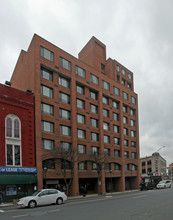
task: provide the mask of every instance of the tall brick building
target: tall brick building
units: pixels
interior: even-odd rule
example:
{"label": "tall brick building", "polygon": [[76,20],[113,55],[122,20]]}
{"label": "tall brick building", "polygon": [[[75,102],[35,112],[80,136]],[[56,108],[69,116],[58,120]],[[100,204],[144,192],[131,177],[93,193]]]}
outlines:
{"label": "tall brick building", "polygon": [[[106,46],[93,36],[84,48],[80,51],[78,59],[37,35],[35,34],[27,51],[21,51],[20,55],[11,79],[12,86],[22,90],[31,89],[35,94],[35,120],[36,142],[36,158],[38,173],[38,188],[42,188],[44,183],[54,186],[58,183],[62,183],[62,176],[51,152],[53,150],[60,146],[66,146],[76,150],[81,154],[91,151],[100,151],[112,156],[110,161],[102,172],[100,185],[102,193],[109,190],[118,191],[123,191],[127,189],[135,189],[139,187],[139,177],[140,173],[139,160],[138,101],[137,95],[134,91],[133,77],[133,73],[115,60],[110,58],[106,60]],[[76,161],[74,167],[73,181],[71,187],[71,195],[79,195],[79,184],[86,184],[89,192],[96,192],[97,186],[97,173],[89,161],[84,160],[82,161]],[[42,169],[46,166],[46,170]]]}

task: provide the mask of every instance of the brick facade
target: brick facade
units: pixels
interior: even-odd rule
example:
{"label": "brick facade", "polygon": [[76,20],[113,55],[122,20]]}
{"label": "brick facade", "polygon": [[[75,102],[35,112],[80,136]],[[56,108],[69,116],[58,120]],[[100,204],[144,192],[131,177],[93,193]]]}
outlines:
{"label": "brick facade", "polygon": [[[106,60],[106,46],[93,36],[91,39],[81,51],[78,59],[42,38],[35,34],[27,52],[22,50],[11,79],[12,86],[25,91],[29,87],[35,94],[35,121],[36,143],[36,160],[38,172],[38,188],[43,188],[43,181],[63,180],[62,176],[58,171],[59,167],[57,166],[53,169],[48,169],[45,174],[43,168],[42,161],[52,157],[51,151],[43,149],[42,143],[43,139],[54,141],[55,148],[60,146],[60,142],[67,142],[71,144],[73,149],[76,149],[79,144],[86,146],[86,152],[91,151],[92,146],[98,147],[102,153],[106,147],[112,156],[115,150],[119,150],[121,156],[112,158],[110,162],[110,170],[102,170],[101,181],[101,189],[102,193],[109,190],[111,181],[113,191],[123,191],[126,189],[135,189],[139,188],[139,177],[140,173],[139,162],[139,139],[138,116],[138,98],[133,88],[133,73],[115,60],[110,58]],[[82,183],[88,183],[91,187],[91,192],[95,192],[97,183],[97,173],[92,170],[91,164],[87,162],[87,168],[84,170],[78,170],[78,164],[76,161],[71,192],[72,195],[79,195],[79,185]],[[47,115],[41,112],[41,103],[45,103],[53,107],[55,113]],[[55,131],[51,132],[42,131],[41,121],[52,122]],[[63,119],[60,115],[60,108],[69,111],[71,116],[70,120]],[[41,90],[41,85],[54,92],[51,98],[42,94]],[[61,125],[71,128],[71,135],[61,135],[60,128]],[[45,69],[53,75],[53,80],[46,77],[42,77],[41,69]],[[62,92],[70,97],[69,103],[65,103],[60,98]],[[85,117],[85,123],[77,123],[77,113]],[[78,98],[85,103],[84,109],[76,107]],[[85,131],[85,138],[79,138],[77,134],[78,129]],[[69,86],[61,85],[60,80],[61,76],[69,82]],[[84,89],[84,94],[80,94],[76,89],[76,85],[81,85]],[[97,114],[90,111],[91,104],[97,106],[98,110]],[[91,140],[91,132],[98,134],[98,141]],[[92,82],[91,75],[92,73],[99,81],[98,85]],[[99,125],[95,127],[91,125],[91,119],[96,119]],[[81,77],[81,68],[76,75],[77,67],[83,68],[85,74]],[[103,108],[109,112],[109,117],[103,116]],[[120,170],[114,170],[115,163],[120,165]],[[104,134],[109,139],[108,143],[104,143]],[[118,116],[118,120],[112,119],[115,112]],[[103,129],[103,123],[109,127],[107,131]],[[118,138],[119,144],[114,144],[114,138]],[[42,54],[40,47],[48,49]],[[103,96],[108,100],[107,104],[103,103]],[[113,107],[114,102],[118,102],[118,108]],[[124,128],[126,128],[128,133],[124,135]],[[114,94],[117,87],[119,94]],[[126,151],[128,156],[124,156],[124,151]],[[94,94],[98,97],[93,99]],[[115,132],[114,128],[120,130]]]}

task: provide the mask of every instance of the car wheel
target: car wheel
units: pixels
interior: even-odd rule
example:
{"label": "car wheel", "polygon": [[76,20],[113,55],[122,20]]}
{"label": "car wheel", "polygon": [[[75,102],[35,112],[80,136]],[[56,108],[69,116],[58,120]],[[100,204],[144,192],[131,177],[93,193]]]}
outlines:
{"label": "car wheel", "polygon": [[35,208],[36,206],[36,201],[32,200],[31,200],[28,205],[29,208]]}
{"label": "car wheel", "polygon": [[61,198],[57,198],[56,203],[57,205],[61,205],[63,203],[63,199]]}

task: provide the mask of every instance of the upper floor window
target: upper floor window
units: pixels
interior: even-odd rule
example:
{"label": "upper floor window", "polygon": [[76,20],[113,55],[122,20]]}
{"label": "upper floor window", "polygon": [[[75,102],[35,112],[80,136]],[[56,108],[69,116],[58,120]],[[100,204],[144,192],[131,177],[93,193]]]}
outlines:
{"label": "upper floor window", "polygon": [[117,64],[116,68],[119,73],[120,69],[120,68]]}
{"label": "upper floor window", "polygon": [[59,85],[62,85],[63,87],[70,88],[70,80],[62,76],[59,76]]}
{"label": "upper floor window", "polygon": [[59,97],[61,102],[65,103],[70,104],[70,95],[60,92],[59,93]]}
{"label": "upper floor window", "polygon": [[135,120],[130,119],[132,120],[130,120],[130,125],[133,126],[135,126]]}
{"label": "upper floor window", "polygon": [[92,146],[91,149],[91,153],[94,154],[98,154],[99,152],[99,147]]}
{"label": "upper floor window", "polygon": [[77,83],[76,88],[77,93],[84,94],[85,94],[84,87],[84,86],[78,84]]}
{"label": "upper floor window", "polygon": [[43,160],[42,163],[42,168],[45,169],[43,168],[51,169],[55,169],[55,160],[53,159],[45,159],[47,160]]}
{"label": "upper floor window", "polygon": [[93,118],[90,118],[90,125],[94,127],[98,127],[98,120]]}
{"label": "upper floor window", "polygon": [[123,133],[124,135],[128,135],[128,129],[127,128],[123,128]]}
{"label": "upper floor window", "polygon": [[105,117],[109,117],[109,110],[105,109],[103,109],[103,116]]}
{"label": "upper floor window", "polygon": [[134,104],[136,104],[136,98],[132,96],[131,97],[131,102]]}
{"label": "upper floor window", "polygon": [[105,130],[109,130],[109,123],[107,122],[103,122],[103,129]]}
{"label": "upper floor window", "polygon": [[80,114],[77,114],[77,121],[78,123],[85,124],[85,116]]}
{"label": "upper floor window", "polygon": [[99,141],[99,134],[94,132],[91,132],[91,140],[94,141]]}
{"label": "upper floor window", "polygon": [[135,110],[134,109],[130,109],[130,115],[135,116]]}
{"label": "upper floor window", "polygon": [[103,80],[102,81],[102,88],[107,89],[105,90],[110,90],[110,84],[107,82]]}
{"label": "upper floor window", "polygon": [[49,139],[42,139],[42,149],[49,150],[53,150],[54,148],[54,141]]}
{"label": "upper floor window", "polygon": [[50,81],[53,81],[53,72],[43,67],[42,66],[40,72],[41,70],[41,77]]}
{"label": "upper floor window", "polygon": [[116,137],[114,137],[113,141],[114,139],[114,144],[116,145],[120,145],[120,139]]}
{"label": "upper floor window", "polygon": [[113,124],[113,129],[115,133],[119,133],[119,129],[120,131],[119,126],[115,125],[114,125]]}
{"label": "upper floor window", "polygon": [[126,73],[124,69],[122,69],[121,73],[122,71],[122,75],[124,75],[125,77]]}
{"label": "upper floor window", "polygon": [[66,126],[64,125],[60,125],[60,134],[62,135],[71,136],[71,127]]}
{"label": "upper floor window", "polygon": [[132,130],[131,131],[131,137],[135,137],[136,136],[136,132]]}
{"label": "upper floor window", "polygon": [[131,147],[136,148],[136,142],[135,141],[131,141]]}
{"label": "upper floor window", "polygon": [[90,90],[90,97],[93,99],[97,100],[97,92],[93,91],[94,90]]}
{"label": "upper floor window", "polygon": [[71,150],[71,143],[67,142],[60,142],[60,147],[62,152],[70,152]]}
{"label": "upper floor window", "polygon": [[87,170],[87,162],[85,161],[81,161],[83,162],[79,162],[78,165],[78,170]]}
{"label": "upper floor window", "polygon": [[128,100],[128,94],[126,92],[122,92],[123,98],[126,100]]}
{"label": "upper floor window", "polygon": [[113,88],[114,92],[115,95],[120,96],[120,89],[114,86]]}
{"label": "upper floor window", "polygon": [[109,156],[110,156],[110,149],[106,148],[104,148],[104,155]]}
{"label": "upper floor window", "polygon": [[86,131],[85,130],[77,129],[77,134],[78,138],[85,139],[86,139]]}
{"label": "upper floor window", "polygon": [[66,69],[70,71],[71,71],[71,62],[61,57],[60,58],[60,66],[61,66]]}
{"label": "upper floor window", "polygon": [[84,145],[78,144],[78,153],[83,154],[87,153],[86,152],[86,145]]}
{"label": "upper floor window", "polygon": [[46,121],[42,121],[41,123],[42,131],[53,133],[54,131],[54,124],[51,122]]}
{"label": "upper floor window", "polygon": [[7,116],[6,119],[6,137],[16,138],[20,138],[21,132],[21,127],[19,118],[16,116],[11,114]]}
{"label": "upper floor window", "polygon": [[90,74],[90,81],[97,85],[99,85],[99,78],[93,74]]}
{"label": "upper floor window", "polygon": [[104,143],[110,143],[110,136],[106,135],[104,135]]}
{"label": "upper floor window", "polygon": [[40,47],[40,55],[45,58],[51,61],[52,62],[54,62],[54,53],[47,49],[41,46]]}
{"label": "upper floor window", "polygon": [[121,165],[117,163],[114,163],[114,169],[117,170],[121,170]]}
{"label": "upper floor window", "polygon": [[86,78],[85,77],[86,73],[85,75],[85,70],[80,67],[76,66],[75,65],[76,74],[82,77],[82,78]]}
{"label": "upper floor window", "polygon": [[53,98],[53,89],[49,87],[42,85],[41,86],[41,95],[48,96],[46,97]]}
{"label": "upper floor window", "polygon": [[41,103],[41,112],[45,114],[53,115],[54,113],[54,107],[52,105],[44,103]]}
{"label": "upper floor window", "polygon": [[98,114],[98,106],[91,104],[90,105],[90,111],[93,113]]}
{"label": "upper floor window", "polygon": [[123,112],[127,113],[127,106],[123,105]]}
{"label": "upper floor window", "polygon": [[117,109],[119,108],[119,102],[114,100],[112,102],[112,106]]}
{"label": "upper floor window", "polygon": [[129,72],[128,74],[128,77],[131,81],[132,77],[132,76]]}
{"label": "upper floor window", "polygon": [[132,152],[131,154],[131,158],[134,159],[136,159],[136,152]]}
{"label": "upper floor window", "polygon": [[113,120],[119,121],[119,114],[113,112]]}
{"label": "upper floor window", "polygon": [[120,150],[114,150],[114,156],[116,157],[120,157]]}
{"label": "upper floor window", "polygon": [[85,101],[80,99],[75,100],[77,101],[76,105],[77,103],[77,108],[85,109]]}
{"label": "upper floor window", "polygon": [[102,99],[103,103],[108,105],[109,103],[109,98],[105,96],[102,96]]}
{"label": "upper floor window", "polygon": [[123,117],[123,122],[124,124],[128,124],[128,118],[124,116]]}
{"label": "upper floor window", "polygon": [[59,111],[60,118],[61,118],[65,119],[70,120],[71,116],[71,115],[70,111],[63,109],[60,108]]}

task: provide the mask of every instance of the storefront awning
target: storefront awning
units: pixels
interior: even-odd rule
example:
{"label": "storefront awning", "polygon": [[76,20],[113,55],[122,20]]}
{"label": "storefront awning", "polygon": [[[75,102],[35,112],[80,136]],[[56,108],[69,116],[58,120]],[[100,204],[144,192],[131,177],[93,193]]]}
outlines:
{"label": "storefront awning", "polygon": [[16,174],[2,174],[4,175],[0,175],[0,184],[32,184],[37,183],[37,178],[36,176],[32,174],[24,175],[20,174],[22,175]]}

